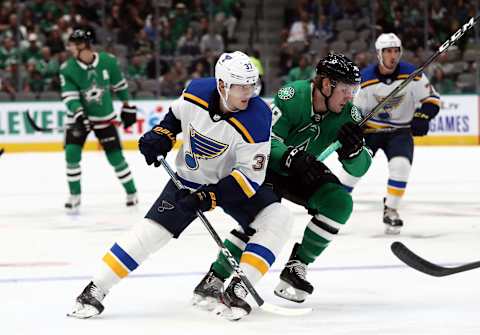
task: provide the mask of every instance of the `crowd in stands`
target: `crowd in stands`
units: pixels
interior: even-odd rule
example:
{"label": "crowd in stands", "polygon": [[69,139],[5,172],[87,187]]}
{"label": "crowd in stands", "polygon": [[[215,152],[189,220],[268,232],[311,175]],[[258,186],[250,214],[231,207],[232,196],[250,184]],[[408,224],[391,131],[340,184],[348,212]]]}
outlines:
{"label": "crowd in stands", "polygon": [[[211,75],[218,55],[229,49],[229,45],[236,42],[236,28],[242,17],[243,0],[106,0],[102,1],[80,0],[5,0],[0,3],[0,99],[57,98],[59,89],[58,71],[61,64],[69,57],[66,45],[69,36],[74,28],[90,29],[94,34],[95,43],[100,48],[116,55],[129,81],[130,90],[139,98],[179,95],[190,79]],[[475,0],[434,0],[426,2],[414,0],[297,0],[285,2],[284,27],[281,33],[282,41],[278,49],[279,67],[276,74],[284,82],[312,78],[317,60],[331,50],[348,54],[361,68],[376,60],[373,45],[375,36],[383,32],[395,32],[404,43],[404,60],[419,65],[470,17],[475,15]],[[432,82],[441,93],[473,92],[479,79],[476,75],[479,51],[472,42],[475,35],[471,33],[426,70]],[[257,50],[248,50],[261,66],[261,60]]]}
{"label": "crowd in stands", "polygon": [[191,78],[207,76],[211,74],[217,57],[227,49],[229,43],[235,43],[235,28],[241,17],[240,0],[187,0],[183,1],[161,0],[111,0],[99,1],[77,0],[68,1],[58,0],[31,0],[23,1],[7,0],[0,2],[0,95],[0,100],[5,97],[21,99],[41,97],[45,95],[52,97],[51,93],[59,91],[58,71],[60,66],[69,56],[66,48],[69,35],[76,28],[90,29],[93,33],[94,42],[99,48],[115,54],[127,77],[133,92],[139,92],[141,97],[166,96],[177,96]]}
{"label": "crowd in stands", "polygon": [[[313,66],[318,58],[322,57],[330,50],[344,53],[349,56],[362,68],[373,62],[377,61],[373,46],[375,37],[384,32],[392,32],[398,35],[404,45],[403,60],[407,61],[419,66],[468,20],[472,17],[476,17],[476,0],[436,0],[430,1],[404,0],[345,0],[341,1],[329,0],[298,0],[289,3],[285,10],[280,57],[280,67],[278,75],[286,82],[295,79],[306,79],[313,75]],[[478,79],[477,65],[480,58],[480,49],[475,43],[475,36],[473,30],[445,53],[425,71],[434,85],[443,94],[453,93],[474,92]]]}

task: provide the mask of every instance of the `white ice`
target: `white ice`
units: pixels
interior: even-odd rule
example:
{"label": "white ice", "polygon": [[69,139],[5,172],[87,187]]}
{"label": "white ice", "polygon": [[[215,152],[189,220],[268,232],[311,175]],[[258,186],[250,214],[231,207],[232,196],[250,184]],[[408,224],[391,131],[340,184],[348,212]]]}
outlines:
{"label": "white ice", "polygon": [[[427,259],[443,265],[459,264],[480,259],[480,147],[417,147],[412,174],[400,212],[406,224],[399,237],[384,237],[381,215],[387,175],[385,157],[379,154],[369,172],[354,192],[355,207],[353,215],[339,236],[309,269],[308,277],[315,287],[315,291],[303,305],[297,305],[274,296],[273,289],[294,241],[299,240],[309,219],[302,208],[286,203],[296,218],[294,234],[270,271],[258,286],[259,293],[268,302],[291,308],[311,307],[315,310],[309,315],[300,317],[279,317],[256,309],[246,318],[238,322],[230,322],[194,308],[190,303],[192,291],[215,257],[217,250],[213,241],[199,221],[193,222],[180,239],[173,241],[143,264],[137,271],[114,288],[106,298],[104,313],[96,319],[82,320],[67,318],[75,299],[99,265],[102,256],[115,240],[137,220],[141,219],[166,182],[166,174],[159,168],[147,167],[139,153],[132,151],[125,153],[138,185],[141,204],[137,210],[127,210],[124,205],[125,196],[103,154],[99,152],[85,152],[83,162],[83,193],[81,215],[66,216],[62,207],[67,195],[63,157],[61,153],[4,154],[0,159],[0,335],[39,334],[190,334],[283,334],[410,334],[480,334],[479,304],[480,298],[479,287],[480,269],[442,278],[430,277],[405,266],[388,249],[393,241],[399,240]],[[222,237],[235,225],[220,209],[207,214]],[[328,160],[334,169],[339,168],[335,161]]]}

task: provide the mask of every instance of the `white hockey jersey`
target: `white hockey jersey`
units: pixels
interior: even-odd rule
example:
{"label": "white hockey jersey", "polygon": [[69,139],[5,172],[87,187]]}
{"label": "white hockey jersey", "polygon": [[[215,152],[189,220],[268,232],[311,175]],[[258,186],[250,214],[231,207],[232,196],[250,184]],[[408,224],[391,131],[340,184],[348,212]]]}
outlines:
{"label": "white hockey jersey", "polygon": [[267,104],[259,97],[251,98],[246,110],[233,113],[227,118],[221,118],[218,113],[219,101],[215,78],[193,79],[181,96],[171,106],[171,110],[176,119],[180,120],[184,141],[176,157],[176,163],[177,173],[184,185],[194,189],[207,184],[215,184],[230,174],[238,184],[240,192],[244,192],[247,197],[252,197],[265,179],[266,169],[270,152],[270,138],[272,119],[271,111]]}
{"label": "white hockey jersey", "polygon": [[[387,103],[382,110],[375,115],[367,122],[367,126],[371,128],[398,127],[408,127],[412,119],[416,108],[425,104],[432,104],[440,107],[440,97],[431,84],[426,76],[423,74],[418,76]],[[354,104],[360,107],[364,115],[368,113],[379,103],[416,69],[414,65],[404,62],[400,62],[393,74],[385,76],[379,73],[377,64],[371,65],[361,71],[362,82],[360,91],[354,100]]]}

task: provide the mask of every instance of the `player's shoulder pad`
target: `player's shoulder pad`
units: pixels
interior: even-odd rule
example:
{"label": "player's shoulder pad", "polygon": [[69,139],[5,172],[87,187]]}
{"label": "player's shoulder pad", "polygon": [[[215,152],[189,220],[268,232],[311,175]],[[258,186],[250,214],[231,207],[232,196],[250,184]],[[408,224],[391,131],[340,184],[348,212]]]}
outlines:
{"label": "player's shoulder pad", "polygon": [[203,78],[193,79],[186,88],[183,93],[183,99],[192,103],[206,110],[208,110],[210,98],[217,88],[216,84],[216,80],[213,76],[208,78]]}
{"label": "player's shoulder pad", "polygon": [[[398,74],[397,79],[404,79],[408,78],[408,76],[416,70],[416,66],[410,63],[406,62],[400,61],[398,65]],[[422,73],[418,73],[420,74],[413,79],[417,81],[421,79],[422,75]]]}
{"label": "player's shoulder pad", "polygon": [[254,97],[250,99],[247,109],[233,114],[233,116],[227,119],[227,122],[231,124],[242,136],[247,143],[256,143],[267,142],[270,140],[272,119],[272,114],[269,107],[261,97]]}
{"label": "player's shoulder pad", "polygon": [[377,74],[376,70],[377,64],[372,64],[368,66],[361,70],[361,87],[363,88],[373,84],[379,83],[380,81],[377,76]]}
{"label": "player's shoulder pad", "polygon": [[299,81],[294,81],[287,84],[280,88],[275,96],[275,100],[285,102],[287,102],[296,96],[303,97],[305,94],[310,95],[310,88],[311,80],[297,80]]}

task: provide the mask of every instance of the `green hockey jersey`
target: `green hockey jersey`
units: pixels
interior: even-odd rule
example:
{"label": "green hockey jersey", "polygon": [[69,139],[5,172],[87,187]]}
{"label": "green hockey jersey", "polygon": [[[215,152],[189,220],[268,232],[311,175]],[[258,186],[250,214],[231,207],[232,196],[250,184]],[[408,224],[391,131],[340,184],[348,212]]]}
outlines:
{"label": "green hockey jersey", "polygon": [[114,55],[104,52],[94,53],[95,57],[94,63],[87,65],[80,62],[72,57],[62,64],[60,68],[61,96],[68,109],[67,117],[71,117],[77,109],[83,107],[87,117],[93,122],[98,122],[107,121],[115,118],[116,114],[113,109],[112,96],[111,91],[115,92],[118,98],[122,101],[128,101],[128,86],[125,80]]}
{"label": "green hockey jersey", "polygon": [[[273,123],[272,146],[269,167],[278,173],[285,174],[282,162],[282,157],[289,147],[295,147],[306,151],[317,157],[324,149],[337,140],[337,133],[343,124],[350,122],[360,123],[362,117],[359,109],[351,103],[347,103],[340,113],[329,112],[320,120],[319,115],[314,114],[312,103],[312,95],[313,83],[308,80],[301,80],[290,83],[279,90],[272,103]],[[362,152],[354,158],[341,161],[345,170],[354,176],[360,177],[369,169],[372,157],[365,147]]]}

